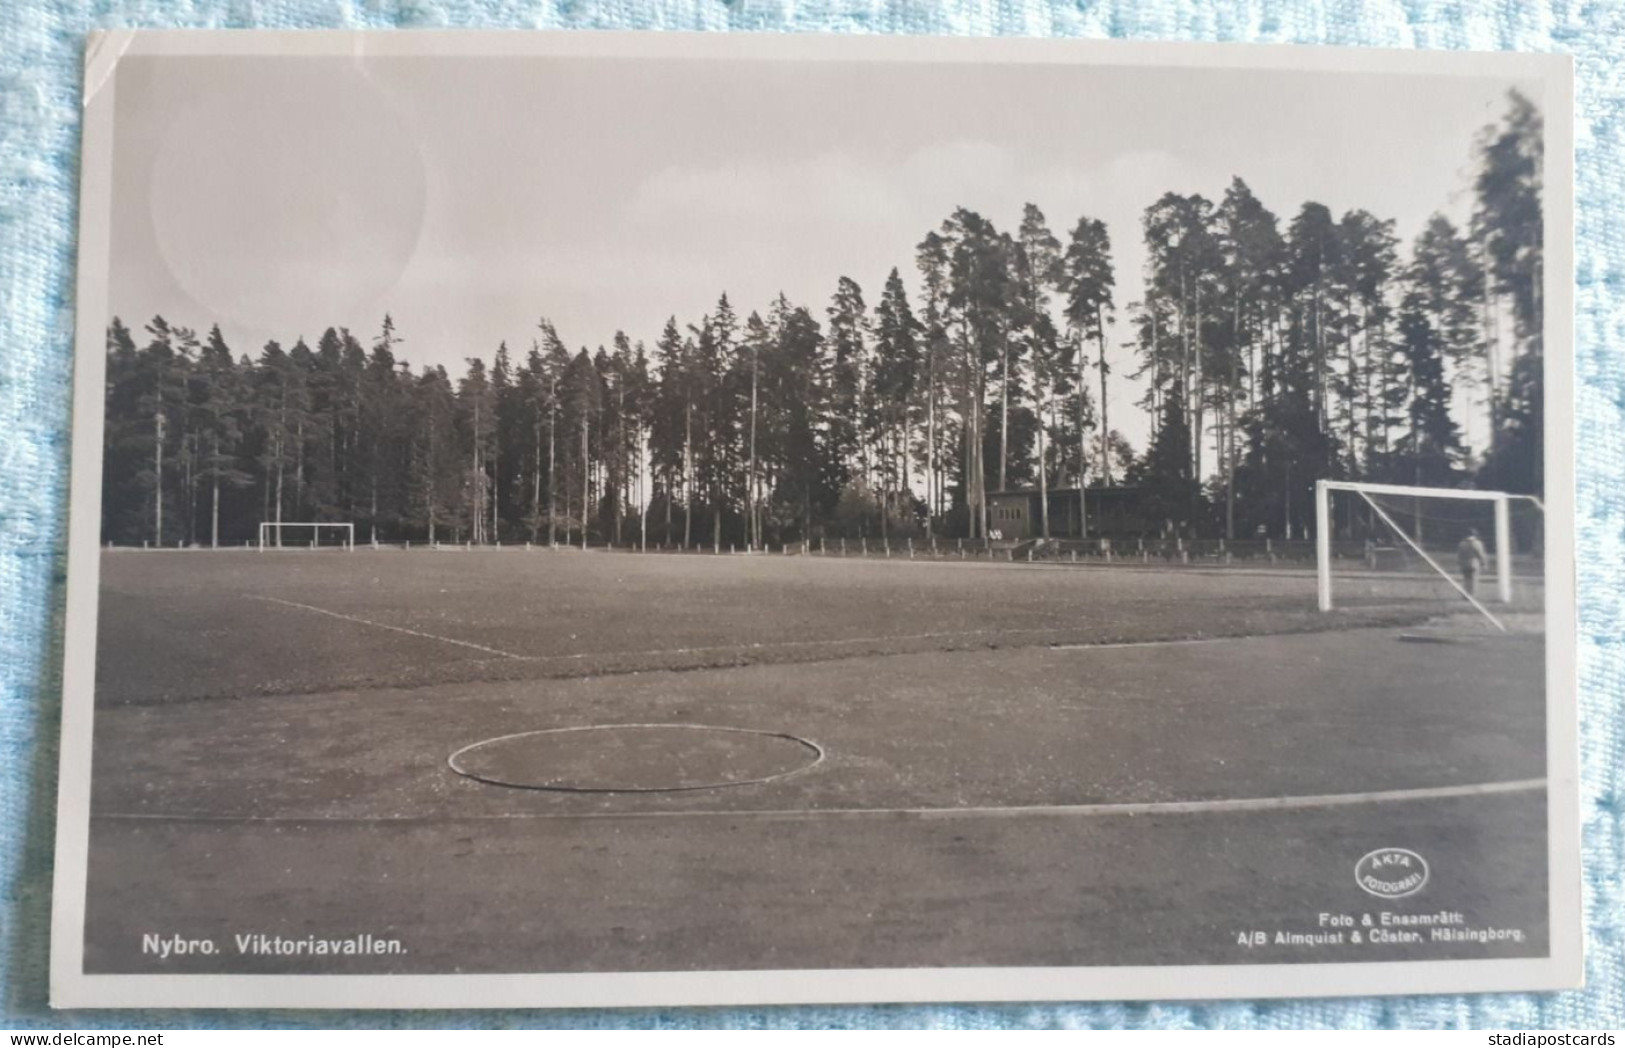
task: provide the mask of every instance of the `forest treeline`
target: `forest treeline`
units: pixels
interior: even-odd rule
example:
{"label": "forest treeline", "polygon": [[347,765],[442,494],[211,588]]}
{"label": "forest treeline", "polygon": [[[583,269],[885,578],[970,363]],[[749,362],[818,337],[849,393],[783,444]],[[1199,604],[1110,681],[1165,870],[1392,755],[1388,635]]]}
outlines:
{"label": "forest treeline", "polygon": [[[1103,221],[1082,215],[1057,234],[1032,203],[1013,232],[961,207],[915,246],[912,290],[894,267],[873,295],[845,276],[822,308],[778,299],[741,317],[725,294],[695,323],[670,320],[650,345],[617,331],[608,345],[572,350],[545,317],[526,344],[468,358],[463,372],[409,366],[391,317],[370,337],[339,328],[239,355],[214,327],[204,335],[155,316],[138,335],[116,317],[108,326],[103,539],[121,544],[235,544],[255,537],[260,521],[353,521],[358,541],[774,543],[828,535],[988,535],[988,491],[1126,484],[1157,531],[1206,536],[1306,536],[1318,477],[1540,492],[1542,409],[1542,122],[1536,108],[1514,92],[1503,117],[1473,141],[1472,217],[1465,229],[1436,214],[1403,256],[1391,220],[1306,202],[1285,222],[1236,177],[1220,200],[1168,192],[1144,210],[1141,227],[1147,253],[1143,296],[1118,306],[1110,235]],[[1149,444],[1138,454],[1112,425],[1109,410],[1146,412]],[[1120,359],[1145,395],[1130,406],[1113,397]],[[1459,405],[1481,412],[1482,446],[1467,446]]]}

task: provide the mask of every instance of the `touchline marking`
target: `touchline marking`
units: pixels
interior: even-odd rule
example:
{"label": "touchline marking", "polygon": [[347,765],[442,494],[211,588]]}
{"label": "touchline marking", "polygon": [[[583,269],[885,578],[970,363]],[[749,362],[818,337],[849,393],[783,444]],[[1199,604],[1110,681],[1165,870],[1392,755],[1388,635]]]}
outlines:
{"label": "touchline marking", "polygon": [[236,816],[199,813],[93,813],[92,818],[125,821],[294,824],[329,823],[414,823],[518,820],[572,820],[698,818],[769,818],[802,819],[888,817],[931,819],[938,818],[1050,816],[1097,817],[1184,814],[1219,814],[1301,810],[1474,797],[1545,790],[1546,778],[1509,781],[1395,790],[1296,796],[1189,801],[976,807],[904,808],[831,808],[580,812],[524,812],[430,816]]}
{"label": "touchline marking", "polygon": [[250,599],[258,600],[317,613],[342,620],[459,646],[505,658],[525,661],[527,657],[462,640],[433,634],[404,627],[387,624],[333,611],[315,606],[268,596],[251,595]]}
{"label": "touchline marking", "polygon": [[[541,663],[578,661],[598,659],[646,658],[768,651],[772,650],[939,640],[957,638],[1052,635],[1073,632],[1076,627],[1046,627],[971,629],[928,632],[914,634],[766,642],[717,646],[703,646],[631,651],[586,652],[544,655],[524,655],[492,648],[475,643],[375,621],[311,605],[263,595],[248,595],[252,599],[317,613],[350,622],[460,646],[510,660]],[[1240,634],[1214,636],[1102,642],[1052,643],[1044,646],[1053,651],[1114,650],[1168,646],[1187,646],[1258,639],[1286,634]],[[1381,624],[1354,624],[1348,629],[1390,628]],[[1304,635],[1321,631],[1309,630]]]}
{"label": "touchline marking", "polygon": [[[539,662],[579,661],[594,659],[641,658],[725,653],[745,653],[768,650],[935,640],[964,637],[983,637],[1073,633],[1074,627],[1049,627],[974,629],[929,632],[917,634],[766,642],[719,646],[702,646],[652,650],[589,652],[547,655],[523,655],[492,648],[471,642],[371,620],[311,605],[268,596],[250,595],[252,599],[313,612],[346,621],[464,647],[516,661]],[[1065,651],[1201,644],[1214,642],[1253,639],[1253,635],[1241,635],[1120,642],[1054,644],[1047,646],[1052,650]]]}
{"label": "touchline marking", "polygon": [[531,661],[561,661],[600,658],[645,657],[755,651],[776,649],[844,645],[860,645],[887,642],[932,640],[959,637],[1062,633],[1070,631],[1067,627],[1049,628],[1023,628],[973,629],[900,635],[762,642],[717,646],[704,646],[634,651],[587,652],[566,654],[530,656]]}
{"label": "touchline marking", "polygon": [[[761,642],[745,644],[631,651],[612,651],[511,657],[537,662],[689,655],[735,652],[742,653],[780,649],[932,640],[967,637],[987,637],[1075,633],[1076,627],[1034,627],[1026,628],[972,629],[899,635]],[[1044,645],[1049,651],[1105,650],[1169,646],[1181,646],[1265,639],[1280,636],[1306,636],[1325,631],[1310,630],[1298,633],[1278,634],[1244,634],[1173,638],[1130,641],[1055,643]],[[1387,625],[1360,626],[1349,629],[1387,629]],[[924,654],[928,652],[904,652],[899,654]]]}

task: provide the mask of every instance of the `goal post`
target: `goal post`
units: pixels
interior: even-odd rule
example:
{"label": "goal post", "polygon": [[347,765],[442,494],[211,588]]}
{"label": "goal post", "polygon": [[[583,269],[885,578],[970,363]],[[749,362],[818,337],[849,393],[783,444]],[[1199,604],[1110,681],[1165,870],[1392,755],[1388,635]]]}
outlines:
{"label": "goal post", "polygon": [[[1427,487],[1345,481],[1321,480],[1316,482],[1316,554],[1319,609],[1324,612],[1334,608],[1334,563],[1338,530],[1334,517],[1333,494],[1339,492],[1351,493],[1366,508],[1369,522],[1365,543],[1369,569],[1377,569],[1371,533],[1379,533],[1394,543],[1388,551],[1397,554],[1425,575],[1435,576],[1500,628],[1501,623],[1466,586],[1458,582],[1447,561],[1451,554],[1436,545],[1431,555],[1422,539],[1421,520],[1435,521],[1435,531],[1443,530],[1447,550],[1467,534],[1486,531],[1495,568],[1495,599],[1504,604],[1513,603],[1513,534],[1511,506],[1516,501],[1527,502],[1540,511],[1544,509],[1538,497],[1497,491]],[[1467,503],[1478,508],[1451,517],[1423,514],[1420,508],[1424,501]],[[1385,508],[1382,499],[1404,498],[1416,509],[1403,512],[1396,507]],[[1394,518],[1408,513],[1415,516],[1417,533],[1413,536]]]}
{"label": "goal post", "polygon": [[354,523],[330,522],[287,522],[263,521],[259,524],[258,541],[258,550],[286,548],[295,543],[284,543],[284,532],[297,536],[308,533],[308,543],[301,542],[296,545],[319,548],[324,532],[333,532],[337,537],[339,546],[346,550],[354,550]]}

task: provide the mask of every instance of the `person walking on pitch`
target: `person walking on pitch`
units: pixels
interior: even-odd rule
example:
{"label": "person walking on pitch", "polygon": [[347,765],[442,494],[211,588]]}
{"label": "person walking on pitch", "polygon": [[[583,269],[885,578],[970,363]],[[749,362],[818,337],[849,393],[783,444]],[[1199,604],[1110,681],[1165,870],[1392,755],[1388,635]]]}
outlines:
{"label": "person walking on pitch", "polygon": [[1487,553],[1479,537],[1476,529],[1470,528],[1465,536],[1458,545],[1457,550],[1458,561],[1466,591],[1471,595],[1476,595],[1477,578],[1487,561]]}

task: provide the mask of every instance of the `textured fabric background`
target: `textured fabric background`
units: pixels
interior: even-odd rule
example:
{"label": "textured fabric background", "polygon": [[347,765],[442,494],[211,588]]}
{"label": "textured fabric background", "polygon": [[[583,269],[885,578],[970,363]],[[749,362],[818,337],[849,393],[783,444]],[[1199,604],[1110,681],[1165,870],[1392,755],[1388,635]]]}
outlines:
{"label": "textured fabric background", "polygon": [[[1625,480],[1625,0],[1509,0],[1505,2],[1250,0],[970,0],[949,4],[847,0],[584,0],[543,3],[524,0],[198,0],[187,2],[0,0],[0,934],[0,1026],[285,1026],[998,1027],[1625,1026]],[[45,1006],[64,572],[81,48],[92,27],[378,28],[435,26],[597,29],[612,28],[1194,39],[1570,52],[1578,61],[1577,336],[1579,463],[1580,663],[1589,988],[1584,993],[1212,1004],[879,1007],[556,1012],[324,1013],[179,1012],[54,1014]]]}

